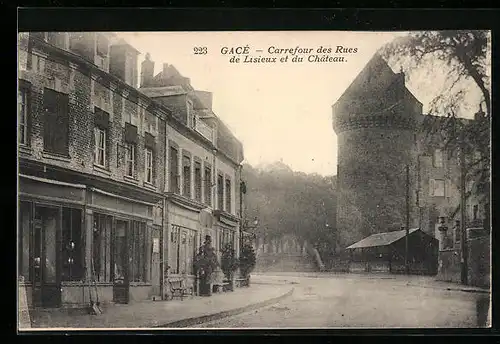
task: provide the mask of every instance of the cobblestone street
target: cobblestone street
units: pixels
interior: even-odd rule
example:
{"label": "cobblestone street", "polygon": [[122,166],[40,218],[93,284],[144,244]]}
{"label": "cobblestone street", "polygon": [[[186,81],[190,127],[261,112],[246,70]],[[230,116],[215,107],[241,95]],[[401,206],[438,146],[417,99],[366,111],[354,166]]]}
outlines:
{"label": "cobblestone street", "polygon": [[[484,318],[485,314],[477,315],[477,305],[483,305],[490,295],[486,293],[471,293],[443,288],[444,284],[432,285],[432,278],[396,276],[319,275],[314,277],[310,274],[299,276],[276,276],[256,275],[253,283],[295,283],[294,294],[281,302],[261,309],[197,326],[203,328],[284,328],[295,327],[332,328],[347,327],[351,328],[386,327],[417,328],[434,327],[441,328],[456,327],[461,328],[478,327],[478,318]],[[484,307],[479,312],[486,313]]]}

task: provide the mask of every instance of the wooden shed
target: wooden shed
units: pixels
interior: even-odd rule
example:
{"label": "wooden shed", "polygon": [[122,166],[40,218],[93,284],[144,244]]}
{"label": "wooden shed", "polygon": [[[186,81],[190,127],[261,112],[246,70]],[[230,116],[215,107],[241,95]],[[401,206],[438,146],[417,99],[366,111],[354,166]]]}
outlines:
{"label": "wooden shed", "polygon": [[[395,231],[373,234],[357,242],[346,248],[349,254],[349,272],[376,272],[399,273],[405,273],[406,230]],[[435,275],[437,271],[439,243],[437,239],[419,229],[410,229],[408,236],[408,255],[409,269],[411,274],[416,274]]]}

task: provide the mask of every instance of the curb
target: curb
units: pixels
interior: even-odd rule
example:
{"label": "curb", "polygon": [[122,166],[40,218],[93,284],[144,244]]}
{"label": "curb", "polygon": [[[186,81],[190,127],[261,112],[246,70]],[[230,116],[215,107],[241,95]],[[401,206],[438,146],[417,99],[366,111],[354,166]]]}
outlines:
{"label": "curb", "polygon": [[447,287],[429,286],[425,286],[413,284],[407,284],[407,286],[424,288],[441,290],[452,291],[457,291],[471,293],[475,293],[490,294],[490,290],[480,289],[475,289],[457,288]]}
{"label": "curb", "polygon": [[289,291],[282,295],[271,299],[266,300],[253,304],[234,309],[229,310],[210,314],[196,317],[188,318],[172,322],[163,325],[153,326],[156,328],[182,328],[200,324],[213,321],[243,313],[249,311],[264,307],[278,302],[293,294],[294,288],[292,287]]}

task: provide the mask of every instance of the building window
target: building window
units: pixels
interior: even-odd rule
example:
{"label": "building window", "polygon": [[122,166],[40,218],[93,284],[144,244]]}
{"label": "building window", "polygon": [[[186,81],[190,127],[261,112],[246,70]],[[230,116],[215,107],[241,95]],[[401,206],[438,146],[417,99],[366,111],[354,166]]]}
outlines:
{"label": "building window", "polygon": [[232,209],[231,196],[231,180],[228,178],[226,178],[225,183],[225,189],[226,197],[225,202],[226,200],[225,209],[228,213],[231,213]]}
{"label": "building window", "polygon": [[19,137],[18,140],[20,144],[26,145],[28,142],[28,100],[27,102],[28,91],[24,88],[20,88],[18,92],[18,127],[19,131],[18,133]]}
{"label": "building window", "polygon": [[112,264],[111,245],[112,247],[111,238],[112,224],[113,220],[112,216],[96,213],[94,213],[93,218],[94,218],[94,222],[92,234],[92,255],[96,281],[101,282],[112,282]]}
{"label": "building window", "polygon": [[199,202],[203,201],[202,200],[202,196],[201,192],[202,190],[202,186],[201,163],[197,161],[195,161],[194,168],[194,173],[195,193],[195,200]]}
{"label": "building window", "polygon": [[224,204],[224,185],[223,176],[219,174],[217,180],[217,193],[218,205],[217,203],[218,209],[223,210]]}
{"label": "building window", "polygon": [[44,130],[44,150],[48,152],[68,156],[69,126],[69,100],[68,95],[45,88],[44,95],[44,107],[45,113]]}
{"label": "building window", "polygon": [[212,176],[211,167],[209,166],[205,166],[204,176],[205,188],[205,203],[210,206],[212,205]]}
{"label": "building window", "polygon": [[190,198],[191,196],[191,161],[190,157],[186,156],[183,156],[183,195],[186,197]]}
{"label": "building window", "polygon": [[145,180],[146,182],[152,184],[153,182],[153,152],[150,148],[146,148],[145,155],[145,175],[146,173]]}
{"label": "building window", "polygon": [[136,164],[136,145],[132,143],[127,143],[126,152],[126,166],[127,170],[126,171],[126,175],[130,177],[134,177],[135,176]]}
{"label": "building window", "polygon": [[440,197],[444,197],[445,195],[445,180],[439,179],[430,179],[429,186],[430,196]]}
{"label": "building window", "polygon": [[99,166],[104,167],[106,167],[106,130],[98,127],[96,127],[94,132],[95,136],[95,146],[94,163]]}
{"label": "building window", "polygon": [[178,151],[175,147],[170,147],[170,163],[169,161],[170,169],[170,192],[176,193],[180,193],[179,187],[178,176],[179,178],[178,163]]}
{"label": "building window", "polygon": [[82,211],[79,209],[67,208],[63,208],[62,217],[62,281],[78,281],[84,279],[84,252],[82,226]]}
{"label": "building window", "polygon": [[142,222],[134,221],[131,222],[130,241],[130,277],[130,282],[147,282],[147,277],[146,273],[147,269],[147,259],[146,244],[149,240],[148,232],[146,229],[146,224]]}
{"label": "building window", "polygon": [[23,276],[26,282],[32,281],[32,275],[30,267],[30,253],[32,252],[32,248],[30,244],[30,238],[31,232],[30,228],[32,216],[32,203],[28,202],[20,202],[19,206],[18,239],[18,275]]}
{"label": "building window", "polygon": [[442,168],[443,166],[443,153],[441,149],[436,149],[434,150],[433,161],[433,166],[438,168]]}

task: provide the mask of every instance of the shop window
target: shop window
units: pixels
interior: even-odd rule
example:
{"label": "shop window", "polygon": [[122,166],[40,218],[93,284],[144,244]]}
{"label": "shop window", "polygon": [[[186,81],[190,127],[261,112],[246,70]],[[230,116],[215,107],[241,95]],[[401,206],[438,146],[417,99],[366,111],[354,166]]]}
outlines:
{"label": "shop window", "polygon": [[132,221],[131,224],[131,229],[129,237],[130,243],[130,263],[129,267],[130,271],[129,277],[131,282],[147,282],[147,275],[146,275],[148,263],[147,262],[147,258],[148,256],[146,251],[147,243],[149,239],[148,231],[146,229],[146,224],[142,222]]}
{"label": "shop window", "polygon": [[32,275],[30,269],[30,253],[32,250],[30,243],[30,229],[32,214],[32,204],[28,202],[20,202],[19,208],[18,237],[18,275],[23,276],[26,282],[32,281]]}
{"label": "shop window", "polygon": [[212,176],[211,167],[209,166],[205,166],[204,176],[205,194],[205,203],[210,206],[212,205]]}
{"label": "shop window", "polygon": [[188,198],[191,198],[191,161],[190,157],[186,156],[183,156],[183,195]]}
{"label": "shop window", "polygon": [[194,173],[195,193],[195,200],[199,202],[201,202],[202,196],[201,192],[202,190],[202,184],[201,167],[201,163],[197,161],[195,161],[194,168]]}
{"label": "shop window", "polygon": [[127,143],[126,150],[126,175],[133,178],[135,177],[136,165],[136,145],[132,143]]}
{"label": "shop window", "polygon": [[234,249],[234,231],[228,228],[221,228],[220,232],[219,249],[219,250],[223,250],[229,243],[230,247]]}
{"label": "shop window", "polygon": [[226,200],[225,209],[228,213],[230,213],[232,212],[231,193],[231,180],[228,178],[226,178],[225,183],[225,189],[226,197],[225,202]]}
{"label": "shop window", "polygon": [[169,161],[170,179],[170,192],[177,193],[179,193],[179,184],[178,180],[179,176],[178,167],[178,150],[174,147],[170,147],[170,157]]}
{"label": "shop window", "polygon": [[63,208],[62,217],[62,281],[78,281],[84,279],[84,254],[82,226],[82,211],[79,209]]}
{"label": "shop window", "polygon": [[150,148],[146,148],[145,153],[145,181],[150,184],[153,184],[153,152]]}
{"label": "shop window", "polygon": [[223,176],[219,174],[217,180],[217,195],[218,205],[217,203],[218,209],[223,210],[224,204],[224,185]]}
{"label": "shop window", "polygon": [[29,90],[25,88],[20,88],[18,92],[18,142],[23,145],[28,145],[28,118],[29,114],[28,109],[28,98]]}
{"label": "shop window", "polygon": [[43,131],[44,133],[44,150],[48,152],[63,155],[68,155],[69,129],[69,99],[67,94],[60,93],[47,88],[45,88],[44,95],[44,116],[45,118]]}
{"label": "shop window", "polygon": [[111,258],[111,242],[112,220],[113,222],[112,216],[102,214],[94,213],[94,222],[92,236],[92,253],[93,264],[96,281],[101,282],[111,282],[112,278],[111,269],[112,271]]}
{"label": "shop window", "polygon": [[95,127],[94,132],[95,138],[95,142],[94,163],[97,165],[104,168],[106,167],[106,161],[107,137],[106,133],[107,134],[105,129],[99,127]]}

